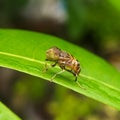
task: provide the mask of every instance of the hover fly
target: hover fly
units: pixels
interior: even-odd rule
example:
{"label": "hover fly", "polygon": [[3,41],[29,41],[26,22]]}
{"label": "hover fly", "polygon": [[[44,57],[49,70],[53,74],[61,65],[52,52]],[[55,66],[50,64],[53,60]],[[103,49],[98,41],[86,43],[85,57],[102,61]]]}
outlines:
{"label": "hover fly", "polygon": [[[51,79],[52,81],[56,76],[57,75],[61,73],[66,70],[67,71],[71,73],[75,76],[75,81],[77,81],[77,77],[79,74],[81,70],[80,67],[80,63],[75,59],[77,58],[75,58],[70,54],[56,47],[53,47],[49,49],[46,51],[46,61],[50,61],[54,63],[50,65],[52,66],[50,67],[53,67],[57,65],[63,70],[59,72],[54,75]],[[48,70],[47,66],[46,65],[45,69]]]}

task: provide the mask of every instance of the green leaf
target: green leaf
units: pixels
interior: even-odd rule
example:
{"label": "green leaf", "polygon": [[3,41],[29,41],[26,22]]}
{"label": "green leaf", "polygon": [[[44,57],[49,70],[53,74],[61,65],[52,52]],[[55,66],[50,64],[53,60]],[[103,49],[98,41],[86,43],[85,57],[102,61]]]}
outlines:
{"label": "green leaf", "polygon": [[7,108],[4,104],[0,102],[0,120],[22,120],[16,116],[11,110]]}
{"label": "green leaf", "polygon": [[57,75],[53,82],[54,82],[71,89],[77,92],[85,95],[107,104],[113,106],[119,110],[120,110],[120,73],[114,68],[104,60],[93,54],[77,46],[58,38],[43,34],[28,31],[14,30],[0,30],[0,66],[9,68],[13,69],[33,75],[44,79],[47,80],[51,80],[51,77],[56,73],[61,70],[58,66],[51,68],[45,73],[43,73],[43,69],[45,65],[46,52],[50,47],[55,46],[59,47],[63,50],[67,51],[80,61],[81,67],[81,72],[79,77],[78,78],[78,82],[77,84],[74,80],[74,76],[70,73],[66,71],[63,73],[59,75]]}

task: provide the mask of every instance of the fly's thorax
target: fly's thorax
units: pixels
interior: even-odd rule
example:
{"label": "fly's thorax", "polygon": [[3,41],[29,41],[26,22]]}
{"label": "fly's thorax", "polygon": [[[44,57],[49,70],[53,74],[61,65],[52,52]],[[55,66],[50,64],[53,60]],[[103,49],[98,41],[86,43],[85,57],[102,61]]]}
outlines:
{"label": "fly's thorax", "polygon": [[49,49],[46,51],[46,60],[51,61],[58,61],[60,54],[61,50],[60,49],[56,47],[53,47]]}
{"label": "fly's thorax", "polygon": [[61,58],[65,59],[70,58],[70,54],[64,51],[61,51],[60,54],[60,59],[63,59]]}

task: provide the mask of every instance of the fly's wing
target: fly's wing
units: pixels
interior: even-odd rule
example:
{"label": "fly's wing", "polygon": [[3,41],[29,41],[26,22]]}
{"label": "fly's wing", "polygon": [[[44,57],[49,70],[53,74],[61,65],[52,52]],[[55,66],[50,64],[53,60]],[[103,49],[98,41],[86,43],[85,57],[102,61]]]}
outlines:
{"label": "fly's wing", "polygon": [[72,55],[64,51],[61,51],[59,58],[60,60],[64,60],[63,61],[72,59],[74,57]]}
{"label": "fly's wing", "polygon": [[72,61],[73,59],[72,55],[69,54],[69,53],[62,51],[60,55],[58,63],[61,68],[67,70],[67,71],[71,71],[72,70],[72,66],[70,65],[72,65]]}

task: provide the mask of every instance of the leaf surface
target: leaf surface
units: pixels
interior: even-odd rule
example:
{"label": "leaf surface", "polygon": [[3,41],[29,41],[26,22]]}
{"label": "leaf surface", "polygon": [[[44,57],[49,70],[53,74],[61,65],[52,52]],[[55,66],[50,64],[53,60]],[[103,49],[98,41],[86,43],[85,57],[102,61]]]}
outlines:
{"label": "leaf surface", "polygon": [[70,53],[71,54],[80,62],[81,68],[81,72],[78,78],[78,82],[77,84],[74,80],[74,76],[70,73],[66,71],[65,72],[61,74],[56,76],[53,82],[54,82],[61,85],[71,89],[77,92],[85,95],[91,98],[93,98],[104,103],[112,106],[120,110],[120,74],[117,70],[104,60],[80,47],[65,41],[59,38],[48,35],[43,34],[29,31],[2,29],[0,31],[0,66],[9,68],[23,72],[28,73],[28,74],[42,78],[46,80],[50,80],[53,75],[61,70],[58,66],[51,68],[45,73],[43,73],[43,69],[45,65],[46,52],[50,47],[55,46]]}

